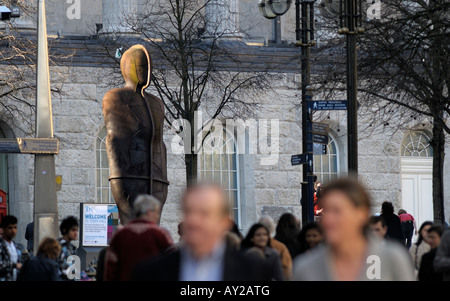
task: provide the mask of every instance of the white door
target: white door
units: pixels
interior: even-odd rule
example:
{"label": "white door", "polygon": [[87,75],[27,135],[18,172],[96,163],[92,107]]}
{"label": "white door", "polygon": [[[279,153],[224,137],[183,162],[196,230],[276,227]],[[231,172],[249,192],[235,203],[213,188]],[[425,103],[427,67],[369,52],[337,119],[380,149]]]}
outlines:
{"label": "white door", "polygon": [[432,159],[428,158],[408,157],[401,158],[402,186],[402,208],[415,217],[418,228],[424,221],[433,221],[432,185]]}

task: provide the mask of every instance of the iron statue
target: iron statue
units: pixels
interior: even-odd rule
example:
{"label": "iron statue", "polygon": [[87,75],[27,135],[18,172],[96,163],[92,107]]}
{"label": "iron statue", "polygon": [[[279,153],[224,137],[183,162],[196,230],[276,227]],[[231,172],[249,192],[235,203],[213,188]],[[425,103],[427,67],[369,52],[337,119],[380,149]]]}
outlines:
{"label": "iron statue", "polygon": [[166,201],[169,183],[167,179],[167,153],[163,138],[163,130],[165,109],[162,101],[157,97],[144,91],[151,83],[152,65],[151,58],[145,47],[141,45],[135,45],[126,51],[122,56],[120,66],[125,82],[125,87],[111,90],[106,93],[103,99],[103,113],[107,132],[106,145],[110,175],[109,179],[113,196],[118,207],[121,223],[125,224],[134,217],[132,206],[137,196],[141,194],[150,194],[160,200],[163,206]]}

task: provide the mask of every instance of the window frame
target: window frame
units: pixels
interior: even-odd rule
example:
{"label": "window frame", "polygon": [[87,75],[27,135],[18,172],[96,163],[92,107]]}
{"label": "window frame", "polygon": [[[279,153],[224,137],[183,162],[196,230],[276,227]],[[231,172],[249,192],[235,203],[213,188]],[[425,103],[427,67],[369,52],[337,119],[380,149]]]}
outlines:
{"label": "window frame", "polygon": [[[114,198],[112,194],[111,187],[109,179],[109,164],[107,159],[106,161],[106,165],[103,165],[102,156],[102,151],[106,152],[106,141],[107,133],[106,128],[107,127],[103,126],[98,133],[96,138],[95,151],[95,159],[96,163],[95,167],[96,173],[96,203],[101,204],[115,204]],[[108,187],[102,185],[103,179],[103,172],[107,170],[108,178]],[[103,190],[108,188],[108,201],[103,200]],[[99,190],[100,192],[100,200],[99,197]],[[103,144],[104,148],[101,148]]]}
{"label": "window frame", "polygon": [[[239,150],[235,135],[230,134],[230,131],[225,128],[224,126],[222,135],[226,135],[222,141],[231,142],[233,143],[233,154],[225,154],[227,157],[228,169],[223,169],[222,162],[222,156],[219,161],[220,165],[219,169],[215,169],[214,162],[214,155],[218,155],[223,156],[223,153],[216,154],[218,153],[208,150],[206,153],[204,144],[208,141],[208,136],[213,133],[208,133],[203,141],[202,150],[199,154],[198,167],[198,177],[202,180],[217,182],[214,176],[214,173],[219,172],[220,176],[219,184],[223,186],[223,174],[224,172],[228,173],[228,188],[223,188],[229,198],[232,193],[234,193],[236,200],[236,206],[230,203],[230,209],[231,207],[230,215],[233,221],[241,228],[242,224],[241,196],[240,173]],[[205,169],[206,155],[211,155],[211,163],[212,169]],[[204,179],[203,174],[207,172],[211,173],[214,177],[211,179]],[[235,180],[230,175],[235,173]],[[235,183],[231,189],[233,179]],[[227,145],[227,151],[229,148]],[[237,221],[235,218],[237,215]]]}
{"label": "window frame", "polygon": [[[314,166],[314,173],[317,177],[317,181],[322,183],[326,183],[324,180],[324,175],[327,175],[329,179],[328,180],[339,177],[340,173],[339,147],[333,135],[329,133],[329,143],[326,145],[327,149],[327,154],[323,155],[314,155],[314,162],[313,160]],[[327,155],[329,168],[328,172],[323,170],[323,157]],[[331,171],[331,167],[335,164],[332,164],[332,155],[335,159],[336,164],[336,171]],[[316,164],[316,158],[320,156],[320,171],[317,168],[319,164]],[[331,146],[330,145],[334,146],[335,153],[330,155],[330,150]]]}

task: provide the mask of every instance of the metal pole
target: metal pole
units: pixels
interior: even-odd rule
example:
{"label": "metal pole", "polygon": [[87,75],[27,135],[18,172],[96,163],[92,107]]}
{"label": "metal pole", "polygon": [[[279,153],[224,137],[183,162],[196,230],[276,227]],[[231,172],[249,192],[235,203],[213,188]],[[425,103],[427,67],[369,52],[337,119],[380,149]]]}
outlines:
{"label": "metal pole", "polygon": [[347,36],[347,90],[348,112],[347,124],[348,136],[348,168],[349,176],[356,178],[358,177],[358,141],[357,124],[358,120],[357,115],[357,65],[356,42],[357,28],[356,24],[357,18],[357,0],[346,0],[345,15],[347,22],[348,31]]}
{"label": "metal pole", "polygon": [[[299,44],[301,47],[301,66],[302,88],[302,145],[303,153],[313,153],[312,139],[307,139],[310,135],[310,117],[308,113],[308,90],[307,88],[310,84],[310,47],[309,30],[314,30],[309,28],[310,22],[308,17],[309,15],[308,4],[313,5],[313,2],[302,0],[296,0],[296,40],[302,42]],[[313,177],[314,179],[312,156],[310,161],[310,163],[303,166],[302,197],[302,224],[305,225],[314,220],[314,216]]]}
{"label": "metal pole", "polygon": [[[308,132],[307,137],[307,152],[309,160],[308,164],[305,166],[308,172],[307,177],[307,182],[308,188],[307,190],[308,194],[307,198],[308,202],[308,222],[310,223],[314,221],[314,180],[313,157],[313,136],[312,132],[313,112],[311,109],[308,109],[307,114],[307,128]],[[311,101],[312,99],[312,87],[310,86],[305,87],[306,93],[306,102]]]}
{"label": "metal pole", "polygon": [[[38,154],[35,157],[34,203],[34,250],[37,251],[39,244],[44,237],[58,238],[58,212],[56,192],[56,183],[54,155]],[[37,66],[37,91],[36,98],[37,108],[36,113],[36,138],[53,138],[52,108],[51,103],[50,80],[49,71],[48,48],[45,7],[45,0],[38,0],[38,22],[37,31],[38,35]]]}

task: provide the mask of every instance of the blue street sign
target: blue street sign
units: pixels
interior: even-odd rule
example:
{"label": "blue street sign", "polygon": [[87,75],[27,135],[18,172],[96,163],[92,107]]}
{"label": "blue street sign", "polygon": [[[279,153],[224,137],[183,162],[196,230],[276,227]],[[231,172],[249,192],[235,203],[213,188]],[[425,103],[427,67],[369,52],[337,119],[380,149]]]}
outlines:
{"label": "blue street sign", "polygon": [[328,135],[324,135],[320,134],[312,133],[313,139],[313,143],[323,144],[325,145],[329,144],[329,137]]}
{"label": "blue street sign", "polygon": [[309,101],[308,104],[308,108],[316,111],[323,110],[347,110],[347,101],[344,100],[340,101],[336,101],[332,100],[334,101]]}
{"label": "blue street sign", "polygon": [[291,163],[293,166],[296,165],[300,165],[308,163],[310,160],[310,158],[308,154],[301,154],[299,155],[295,155],[291,157]]}

